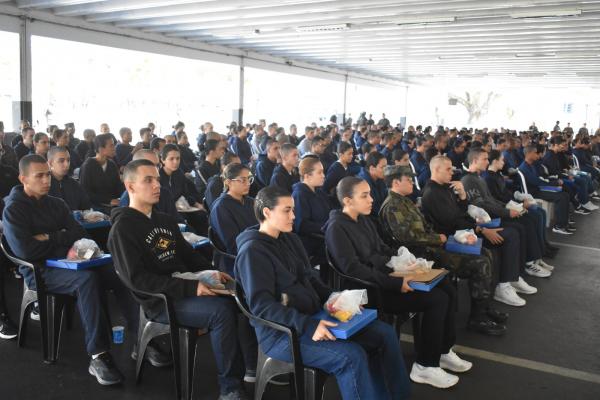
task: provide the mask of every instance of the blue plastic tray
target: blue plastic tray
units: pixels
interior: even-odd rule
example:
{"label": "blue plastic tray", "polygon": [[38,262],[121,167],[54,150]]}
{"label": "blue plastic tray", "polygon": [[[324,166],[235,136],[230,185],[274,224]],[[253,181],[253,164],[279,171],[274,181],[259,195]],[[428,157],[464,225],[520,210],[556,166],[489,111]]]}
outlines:
{"label": "blue plastic tray", "polygon": [[327,320],[339,324],[335,327],[328,327],[329,331],[338,339],[347,339],[368,325],[377,318],[377,310],[373,309],[363,309],[361,314],[357,314],[349,322],[339,322],[336,318],[332,317],[324,310],[314,315],[313,318],[319,320]]}
{"label": "blue plastic tray", "polygon": [[481,250],[483,239],[478,238],[477,243],[473,245],[462,244],[456,241],[452,234],[448,239],[446,243],[445,248],[448,252],[464,254],[481,255]]}
{"label": "blue plastic tray", "polygon": [[496,228],[500,227],[501,223],[501,219],[499,218],[495,218],[490,221],[491,222],[478,224],[477,225],[484,228]]}
{"label": "blue plastic tray", "polygon": [[411,281],[409,282],[409,286],[415,290],[427,292],[431,291],[448,273],[448,271],[444,272],[446,273],[442,273],[437,277],[429,282],[425,282]]}
{"label": "blue plastic tray", "polygon": [[110,254],[106,254],[101,257],[87,261],[73,261],[65,259],[50,259],[46,260],[46,266],[50,267],[67,269],[76,270],[81,270],[104,265],[112,263],[112,257]]}
{"label": "blue plastic tray", "polygon": [[541,186],[538,188],[542,191],[551,192],[562,192],[562,188],[559,186]]}

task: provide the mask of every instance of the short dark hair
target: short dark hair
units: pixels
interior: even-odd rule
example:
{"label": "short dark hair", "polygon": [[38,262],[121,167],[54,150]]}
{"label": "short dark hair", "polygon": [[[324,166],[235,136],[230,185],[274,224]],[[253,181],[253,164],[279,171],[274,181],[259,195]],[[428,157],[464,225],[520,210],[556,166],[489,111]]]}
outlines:
{"label": "short dark hair", "polygon": [[61,138],[67,134],[66,130],[60,129],[56,128],[58,129],[54,129],[51,133],[52,133],[52,139],[56,142]]}
{"label": "short dark hair", "polygon": [[533,144],[531,144],[526,146],[525,146],[523,150],[525,155],[530,153],[534,152],[538,153],[537,145]]}
{"label": "short dark hair", "polygon": [[365,161],[365,169],[368,171],[370,167],[377,167],[377,166],[381,160],[386,159],[386,157],[380,153],[378,152],[373,152],[368,155]]}
{"label": "short dark hair", "polygon": [[144,127],[139,130],[140,137],[143,137],[145,133],[147,133],[151,134],[152,132],[152,130],[148,127]]}
{"label": "short dark hair", "polygon": [[63,146],[51,146],[47,154],[47,159],[49,160],[53,159],[55,155],[61,153],[65,153],[70,154],[70,152],[68,148]]}
{"label": "short dark hair", "polygon": [[361,154],[366,154],[370,153],[374,146],[371,144],[367,142],[364,142],[361,147]]}
{"label": "short dark hair", "polygon": [[127,133],[127,132],[132,133],[131,129],[127,127],[122,127],[121,129],[120,127],[119,134],[122,138],[123,136],[123,135]]}
{"label": "short dark hair", "polygon": [[35,134],[33,137],[33,142],[36,143],[37,143],[45,137],[48,138],[48,136],[47,134],[42,132],[37,132],[39,133],[35,133]]}
{"label": "short dark hair", "polygon": [[473,147],[469,152],[467,156],[467,160],[470,166],[482,153],[487,153],[486,150],[481,147]]}
{"label": "short dark hair", "polygon": [[336,187],[336,196],[340,204],[343,204],[343,199],[349,197],[347,198],[352,198],[355,187],[359,184],[364,181],[363,179],[355,176],[347,176],[339,181]]}
{"label": "short dark hair", "polygon": [[21,158],[19,162],[19,175],[27,175],[29,171],[30,164],[47,164],[47,160],[43,157],[37,154],[28,154]]}
{"label": "short dark hair", "polygon": [[399,161],[407,154],[408,154],[407,152],[401,149],[397,149],[392,152],[392,160],[395,161]]}
{"label": "short dark hair", "polygon": [[210,139],[206,141],[204,145],[205,154],[209,154],[210,152],[215,151],[217,150],[220,144],[220,141],[215,139]]}
{"label": "short dark hair", "polygon": [[323,137],[319,136],[315,136],[310,142],[311,150],[313,146],[319,144],[325,140]]}
{"label": "short dark hair", "polygon": [[499,160],[502,155],[503,154],[499,151],[494,149],[489,152],[489,161],[490,163],[496,160]]}
{"label": "short dark hair", "polygon": [[225,166],[231,163],[232,163],[234,158],[239,158],[235,153],[231,152],[226,152],[221,158],[221,165]]}
{"label": "short dark hair", "polygon": [[266,218],[263,213],[263,209],[267,208],[271,210],[275,208],[279,202],[279,198],[286,197],[291,197],[291,194],[285,189],[281,187],[273,185],[275,186],[268,186],[260,190],[257,195],[255,199],[254,208],[254,212],[256,217],[259,222],[263,222]]}
{"label": "short dark hair", "polygon": [[347,142],[340,142],[338,145],[338,155],[340,155],[346,152],[351,149],[353,150],[353,145]]}
{"label": "short dark hair", "polygon": [[150,149],[154,150],[158,150],[160,148],[160,144],[162,143],[166,143],[166,141],[164,138],[154,137],[150,142]]}
{"label": "short dark hair", "polygon": [[104,133],[106,134],[102,134],[95,136],[94,140],[94,144],[97,154],[101,148],[105,148],[107,144],[109,141],[113,141],[113,135],[112,135],[108,133]]}
{"label": "short dark hair", "polygon": [[123,172],[123,181],[132,181],[136,178],[139,167],[143,166],[147,166],[156,167],[150,160],[144,159],[140,159],[131,161],[124,167]]}
{"label": "short dark hair", "polygon": [[169,152],[175,151],[179,153],[180,153],[180,150],[178,146],[174,144],[166,144],[163,148],[160,153],[160,159],[164,161],[167,157]]}
{"label": "short dark hair", "polygon": [[222,177],[223,180],[230,179],[234,179],[238,177],[242,171],[246,170],[250,171],[250,168],[245,165],[238,163],[229,163],[225,168],[223,172]]}

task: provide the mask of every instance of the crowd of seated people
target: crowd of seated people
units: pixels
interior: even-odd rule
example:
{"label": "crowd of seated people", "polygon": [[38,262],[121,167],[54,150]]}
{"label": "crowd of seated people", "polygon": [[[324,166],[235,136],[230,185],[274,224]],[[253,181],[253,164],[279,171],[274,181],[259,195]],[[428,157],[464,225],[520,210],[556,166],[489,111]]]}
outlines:
{"label": "crowd of seated people", "polygon": [[[165,322],[166,316],[156,302],[130,294],[123,282],[145,291],[166,293],[174,300],[176,318],[181,324],[209,330],[216,361],[221,399],[247,398],[242,382],[255,381],[257,342],[269,356],[288,361],[289,342],[266,327],[251,327],[240,316],[233,299],[218,296],[204,283],[173,278],[172,273],[219,269],[222,282],[236,280],[244,289],[251,312],[297,329],[303,362],[336,376],[343,398],[409,398],[409,380],[442,388],[452,387],[472,365],[454,353],[456,290],[447,277],[428,293],[411,289],[411,277],[397,275],[387,264],[401,246],[468,282],[471,304],[466,328],[484,335],[498,336],[507,333],[509,315],[493,308],[492,300],[516,307],[526,306],[525,296],[539,291],[525,279],[549,277],[555,268],[547,262],[560,250],[548,242],[548,232],[572,236],[576,231],[573,214],[588,215],[598,209],[600,177],[600,133],[556,127],[548,134],[533,125],[525,132],[421,127],[393,127],[384,115],[377,124],[363,113],[355,124],[340,125],[334,116],[326,126],[308,125],[300,137],[294,124],[288,131],[274,123],[230,124],[227,135],[218,134],[210,122],[203,124],[196,151],[191,148],[184,122],[178,121],[166,137],[155,136],[153,123],[141,128],[135,146],[131,127],[120,128],[118,141],[104,122],[98,132],[86,128],[79,140],[72,122],[37,133],[25,120],[18,135],[8,136],[0,129],[0,187],[3,235],[13,254],[27,261],[36,262],[49,258],[64,258],[76,239],[93,237],[74,217],[73,211],[93,209],[110,216],[111,227],[104,240],[115,264],[91,270],[75,271],[45,268],[42,276],[49,291],[76,295],[90,358],[89,372],[103,385],[119,384],[124,378],[110,356],[103,297],[109,288],[116,294],[132,338],[137,336],[138,304],[149,318]],[[404,366],[397,337],[388,324],[375,322],[348,341],[333,340],[330,321],[311,319],[332,292],[328,261],[345,274],[372,283],[383,292],[382,314],[422,313],[416,359],[409,373]],[[218,244],[231,258],[211,259],[210,253],[194,250],[180,232],[182,224],[195,234],[206,235],[210,227]],[[468,228],[484,243],[480,254],[459,254],[444,249],[451,235]],[[0,339],[14,339],[18,333],[6,310],[4,282],[0,280]],[[501,221],[499,227],[482,227],[467,211],[474,205]],[[154,366],[170,365],[170,357],[153,344],[146,355]],[[30,269],[17,269],[31,289],[37,286]],[[552,216],[541,207],[541,201],[554,203]],[[523,206],[522,212],[510,207],[513,201]]]}

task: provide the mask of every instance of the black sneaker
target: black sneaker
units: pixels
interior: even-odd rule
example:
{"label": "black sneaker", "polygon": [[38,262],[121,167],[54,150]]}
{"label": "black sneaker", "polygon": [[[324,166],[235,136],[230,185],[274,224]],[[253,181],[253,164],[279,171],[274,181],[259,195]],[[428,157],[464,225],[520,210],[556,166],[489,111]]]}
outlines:
{"label": "black sneaker", "polygon": [[121,373],[115,365],[111,355],[107,352],[101,354],[96,358],[91,360],[88,371],[91,375],[95,376],[99,384],[104,385],[113,385],[121,383],[124,379]]}
{"label": "black sneaker", "polygon": [[246,371],[243,380],[248,383],[255,383],[256,381],[256,370],[254,370],[246,369]]}
{"label": "black sneaker", "polygon": [[574,210],[574,213],[584,215],[588,215],[592,212],[586,209],[581,206],[580,206]]}
{"label": "black sneaker", "polygon": [[[158,368],[170,366],[173,362],[172,358],[170,354],[166,354],[152,344],[147,345],[145,353],[144,358],[153,366]],[[136,361],[138,356],[137,349],[137,345],[134,345],[134,348],[131,354],[131,358]]]}
{"label": "black sneaker", "polygon": [[18,330],[6,314],[0,314],[0,339],[12,339],[16,338],[18,334]]}
{"label": "black sneaker", "polygon": [[552,232],[554,233],[566,235],[571,235],[574,233],[572,232],[566,228],[556,226],[552,228]]}
{"label": "black sneaker", "polygon": [[490,307],[486,311],[486,315],[494,322],[498,324],[505,324],[509,318],[509,314],[504,312],[502,312]]}
{"label": "black sneaker", "polygon": [[480,320],[470,319],[467,325],[467,329],[483,334],[491,336],[501,336],[505,334],[507,329],[505,325],[498,324],[490,319],[484,320]]}
{"label": "black sneaker", "polygon": [[36,302],[32,308],[32,310],[30,313],[30,319],[36,321],[40,321],[39,308],[39,306],[37,302]]}

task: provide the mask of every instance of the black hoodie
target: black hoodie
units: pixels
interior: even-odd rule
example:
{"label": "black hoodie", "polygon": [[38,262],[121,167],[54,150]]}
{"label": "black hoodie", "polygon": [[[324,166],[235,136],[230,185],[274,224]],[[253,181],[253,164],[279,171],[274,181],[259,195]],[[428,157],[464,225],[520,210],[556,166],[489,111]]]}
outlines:
{"label": "black hoodie", "polygon": [[[333,291],[320,281],[316,273],[311,267],[307,255],[299,238],[294,233],[281,233],[277,239],[258,231],[258,225],[247,229],[237,237],[238,254],[235,264],[235,274],[245,291],[246,299],[252,313],[263,318],[294,328],[299,336],[305,334],[312,335],[319,322],[310,316],[321,310],[323,304]],[[266,352],[285,335],[280,332],[260,325],[255,325],[256,333],[262,348]],[[282,304],[282,293],[287,294],[288,301],[287,306]]]}
{"label": "black hoodie", "polygon": [[[142,213],[130,207],[120,207],[113,210],[111,216],[112,225],[107,244],[113,259],[114,265],[120,276],[130,282],[133,287],[144,291],[156,293],[164,293],[174,300],[186,297],[196,296],[197,281],[179,279],[171,276],[173,272],[183,272],[210,269],[210,263],[205,258],[195,251],[183,237],[175,219],[164,213],[153,211],[150,218]],[[163,311],[160,300],[137,297],[148,317],[154,318]]]}
{"label": "black hoodie", "polygon": [[394,270],[385,265],[397,252],[385,244],[379,236],[376,227],[369,216],[359,215],[358,220],[354,220],[340,210],[332,210],[328,220],[323,228],[325,232],[325,239],[326,245],[337,267],[347,275],[378,284],[382,288],[388,290],[400,290],[404,279],[388,276]]}

